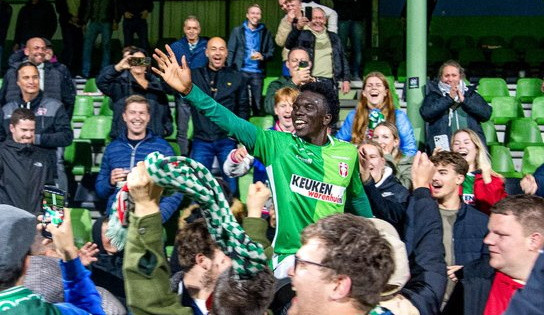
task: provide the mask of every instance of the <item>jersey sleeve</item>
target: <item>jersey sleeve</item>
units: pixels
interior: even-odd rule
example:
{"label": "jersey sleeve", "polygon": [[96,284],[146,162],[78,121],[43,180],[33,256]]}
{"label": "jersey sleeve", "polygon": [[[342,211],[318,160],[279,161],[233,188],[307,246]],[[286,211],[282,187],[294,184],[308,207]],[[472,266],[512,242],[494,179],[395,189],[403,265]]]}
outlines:
{"label": "jersey sleeve", "polygon": [[214,123],[222,129],[233,135],[238,140],[245,145],[248,150],[252,151],[254,147],[259,129],[247,121],[237,116],[229,110],[220,104],[201,90],[195,85],[193,85],[191,92],[184,98],[194,107]]}

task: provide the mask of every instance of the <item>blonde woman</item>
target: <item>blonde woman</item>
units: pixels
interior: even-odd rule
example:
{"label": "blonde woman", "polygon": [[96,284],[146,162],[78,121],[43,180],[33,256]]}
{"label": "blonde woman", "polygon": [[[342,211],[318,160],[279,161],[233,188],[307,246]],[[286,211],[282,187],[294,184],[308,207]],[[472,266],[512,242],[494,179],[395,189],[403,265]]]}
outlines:
{"label": "blonde woman", "polygon": [[499,174],[495,172],[491,169],[491,163],[485,146],[475,132],[469,129],[459,129],[453,134],[451,144],[452,151],[461,154],[469,164],[469,170],[463,183],[463,201],[468,204],[472,205],[479,210],[489,215],[489,209],[498,201],[506,197],[504,178]]}

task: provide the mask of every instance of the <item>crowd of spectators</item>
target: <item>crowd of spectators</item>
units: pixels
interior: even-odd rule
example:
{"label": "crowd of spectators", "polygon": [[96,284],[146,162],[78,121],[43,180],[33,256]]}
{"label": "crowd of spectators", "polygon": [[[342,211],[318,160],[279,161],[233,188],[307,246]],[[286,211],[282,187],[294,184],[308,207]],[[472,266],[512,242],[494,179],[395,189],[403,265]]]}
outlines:
{"label": "crowd of spectators", "polygon": [[[246,8],[246,20],[232,30],[229,39],[200,37],[201,27],[196,15],[183,20],[183,38],[150,54],[146,20],[153,7],[153,1],[55,0],[65,48],[57,62],[49,40],[54,29],[30,27],[29,20],[56,20],[53,5],[43,0],[31,0],[19,12],[15,47],[0,92],[0,311],[16,314],[248,314],[421,314],[542,314],[544,295],[544,166],[520,180],[521,195],[506,195],[506,179],[492,169],[481,124],[491,118],[492,108],[465,80],[463,67],[455,61],[444,61],[419,110],[426,125],[426,153],[419,151],[408,115],[393,105],[394,88],[380,71],[365,75],[358,103],[336,132],[340,108],[338,93],[347,93],[358,78],[369,14],[353,10],[369,7],[370,1],[338,1],[338,12],[311,0],[278,0],[284,15],[276,31],[262,22],[262,7],[255,3]],[[41,194],[45,184],[68,190],[62,152],[74,139],[71,120],[76,94],[72,74],[81,68],[85,77],[90,75],[90,51],[100,32],[103,46],[102,67],[96,79],[97,87],[112,101],[113,123],[93,188],[98,198],[108,201],[92,228],[93,242],[76,247],[72,228],[73,212],[64,207],[61,224],[49,215]],[[283,76],[272,82],[263,98],[266,62],[273,57],[276,43],[283,51]],[[110,65],[110,33],[122,19],[125,40],[121,61]],[[181,211],[172,254],[167,258],[163,225]],[[265,130],[249,122],[251,116],[274,115],[275,125]],[[254,177],[247,191],[239,191],[236,178],[252,172]],[[0,0],[1,22],[11,19],[10,7]],[[181,156],[177,156],[166,138],[177,140]],[[171,112],[167,95],[174,94],[176,115]],[[345,52],[347,37],[351,43],[349,62]],[[188,140],[190,117],[194,135]]]}

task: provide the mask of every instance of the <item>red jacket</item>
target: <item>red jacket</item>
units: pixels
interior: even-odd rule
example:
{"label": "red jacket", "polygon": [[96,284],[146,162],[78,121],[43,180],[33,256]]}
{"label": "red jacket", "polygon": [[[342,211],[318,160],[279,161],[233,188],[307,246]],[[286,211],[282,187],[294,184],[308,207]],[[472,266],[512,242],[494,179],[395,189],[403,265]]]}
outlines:
{"label": "red jacket", "polygon": [[491,175],[491,182],[485,185],[481,172],[475,173],[474,190],[474,207],[479,210],[489,215],[490,213],[490,209],[494,204],[507,196],[505,189],[505,184],[503,179],[499,177]]}

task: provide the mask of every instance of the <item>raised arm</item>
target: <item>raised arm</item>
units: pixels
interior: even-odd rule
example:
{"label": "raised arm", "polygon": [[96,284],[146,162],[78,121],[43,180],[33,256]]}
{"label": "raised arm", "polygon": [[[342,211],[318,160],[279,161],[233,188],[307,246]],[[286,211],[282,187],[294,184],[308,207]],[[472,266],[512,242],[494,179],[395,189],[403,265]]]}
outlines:
{"label": "raised arm", "polygon": [[256,141],[257,133],[257,128],[252,124],[245,120],[240,118],[217,102],[212,98],[203,92],[196,86],[192,84],[191,75],[190,70],[186,62],[185,56],[182,57],[182,66],[179,65],[171,48],[166,44],[167,55],[156,48],[153,58],[157,61],[159,68],[152,67],[152,70],[163,78],[164,81],[173,89],[183,95],[188,102],[221,128],[226,131],[232,134],[252,152]]}

